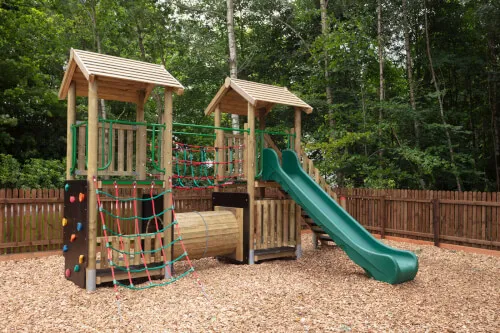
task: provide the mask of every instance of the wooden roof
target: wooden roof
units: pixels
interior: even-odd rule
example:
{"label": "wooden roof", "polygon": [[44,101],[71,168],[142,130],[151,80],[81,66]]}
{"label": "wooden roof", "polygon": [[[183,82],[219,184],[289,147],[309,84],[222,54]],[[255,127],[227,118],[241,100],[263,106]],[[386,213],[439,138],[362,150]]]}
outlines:
{"label": "wooden roof", "polygon": [[138,91],[145,91],[145,99],[147,99],[152,90],[155,86],[170,87],[178,94],[182,94],[184,88],[163,66],[140,61],[86,51],[81,50],[71,49],[69,62],[59,91],[59,99],[65,99],[71,82],[76,82],[76,88],[77,96],[88,96],[88,82],[98,78],[98,98],[136,103],[138,99]]}
{"label": "wooden roof", "polygon": [[236,79],[226,78],[225,82],[216,95],[205,110],[205,115],[211,114],[215,109],[218,104],[221,112],[234,114],[247,115],[247,108],[249,103],[260,109],[265,108],[267,113],[275,104],[287,105],[297,107],[308,114],[312,112],[312,107],[291,92],[286,87],[282,87],[242,80]]}

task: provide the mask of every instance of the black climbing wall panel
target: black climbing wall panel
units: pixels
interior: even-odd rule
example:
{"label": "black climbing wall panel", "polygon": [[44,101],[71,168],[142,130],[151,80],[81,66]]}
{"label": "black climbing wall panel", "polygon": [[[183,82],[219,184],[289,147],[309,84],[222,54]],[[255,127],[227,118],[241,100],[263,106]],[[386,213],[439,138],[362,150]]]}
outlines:
{"label": "black climbing wall panel", "polygon": [[[67,180],[65,184],[64,209],[64,217],[68,223],[63,228],[63,253],[65,260],[65,266],[64,273],[66,278],[82,288],[85,288],[85,268],[87,264],[88,248],[88,185],[87,180]],[[83,262],[80,262],[80,255],[83,255]],[[67,251],[64,251],[64,247],[67,247]]]}

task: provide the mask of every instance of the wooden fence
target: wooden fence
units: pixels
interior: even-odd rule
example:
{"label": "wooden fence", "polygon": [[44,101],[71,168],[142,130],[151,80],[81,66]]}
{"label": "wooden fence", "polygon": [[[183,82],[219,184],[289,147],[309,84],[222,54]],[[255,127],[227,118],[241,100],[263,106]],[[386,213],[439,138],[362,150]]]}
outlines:
{"label": "wooden fence", "polygon": [[[64,207],[64,189],[43,189],[34,190],[0,189],[0,254],[41,251],[61,249],[62,243],[62,222]],[[211,190],[193,191],[174,190],[174,202],[177,212],[198,211],[211,210]],[[124,216],[132,216],[133,208],[131,202],[122,202],[119,206],[120,214]],[[114,214],[118,213],[113,200],[102,196],[103,202],[103,207]],[[134,223],[125,223],[124,232],[133,232]],[[108,227],[113,226],[116,230],[116,225],[110,217],[105,218]],[[120,189],[120,196],[131,196],[130,190]],[[99,236],[102,228],[98,228]]]}
{"label": "wooden fence", "polygon": [[[437,244],[446,243],[500,250],[500,193],[399,190],[347,189],[334,189],[336,195],[346,197],[347,211],[369,231],[383,235],[388,235],[433,241]],[[0,254],[61,249],[62,244],[63,190],[34,190],[0,189]],[[174,192],[176,212],[205,211],[211,209],[211,191],[179,191]],[[119,206],[122,215],[132,212],[133,207],[130,203],[124,203]],[[116,213],[114,202],[108,199],[103,204],[106,209]],[[266,198],[275,196],[273,191],[266,191]],[[107,226],[113,225],[112,219],[106,219]],[[120,195],[129,195],[124,188]]]}
{"label": "wooden fence", "polygon": [[381,234],[383,236],[388,235],[433,241],[437,245],[441,242],[469,246],[500,250],[500,193],[468,192],[436,191],[400,190],[345,189],[334,189],[339,198],[343,195],[346,199],[347,211],[369,231]]}

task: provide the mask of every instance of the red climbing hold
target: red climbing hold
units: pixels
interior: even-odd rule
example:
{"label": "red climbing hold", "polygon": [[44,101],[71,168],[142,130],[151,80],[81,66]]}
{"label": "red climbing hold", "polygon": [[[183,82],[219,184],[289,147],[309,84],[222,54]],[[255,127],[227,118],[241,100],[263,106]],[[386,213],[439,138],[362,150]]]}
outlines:
{"label": "red climbing hold", "polygon": [[83,201],[85,198],[85,194],[83,193],[79,193],[79,202],[83,202]]}
{"label": "red climbing hold", "polygon": [[70,199],[69,199],[71,203],[74,203],[76,199],[74,196],[70,196]]}
{"label": "red climbing hold", "polygon": [[65,272],[66,279],[67,277],[68,279],[71,275],[71,270],[70,269],[66,269]]}

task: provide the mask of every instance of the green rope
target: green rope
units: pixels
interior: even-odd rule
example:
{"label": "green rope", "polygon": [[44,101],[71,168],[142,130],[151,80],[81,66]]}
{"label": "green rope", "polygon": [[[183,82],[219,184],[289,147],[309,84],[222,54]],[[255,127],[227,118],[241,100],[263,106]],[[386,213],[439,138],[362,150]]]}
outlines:
{"label": "green rope", "polygon": [[168,193],[170,193],[173,191],[170,189],[164,190],[164,191],[155,196],[146,198],[135,198],[137,197],[123,198],[117,197],[107,192],[96,189],[96,193],[98,194],[102,194],[108,197],[121,202],[128,202],[137,200],[138,201],[151,201],[156,199]]}
{"label": "green rope", "polygon": [[165,227],[155,232],[150,233],[132,234],[121,234],[114,231],[110,229],[106,226],[104,224],[103,229],[104,230],[105,230],[111,234],[113,236],[121,236],[119,237],[134,239],[140,236],[141,237],[149,237],[162,233],[173,226],[179,223],[175,219],[174,221]]}
{"label": "green rope", "polygon": [[[147,270],[151,271],[158,270],[162,269],[182,259],[188,255],[185,251],[183,254],[173,260],[169,261],[166,262],[160,265],[156,265],[151,267],[148,267]],[[112,262],[110,262],[110,266],[111,266],[118,270],[123,271],[134,273],[138,273],[141,272],[146,271],[146,267],[142,268],[132,269],[122,266],[117,265]]]}
{"label": "green rope", "polygon": [[190,269],[178,276],[174,278],[172,278],[165,282],[156,284],[154,283],[150,283],[149,285],[140,287],[136,287],[133,285],[128,285],[120,283],[119,281],[113,280],[114,285],[118,285],[128,289],[137,290],[143,290],[155,287],[159,287],[169,285],[186,276],[193,272],[194,272],[194,268],[191,267]]}
{"label": "green rope", "polygon": [[115,215],[109,211],[105,209],[101,206],[98,211],[106,213],[107,215],[112,217],[116,219],[125,220],[132,220],[136,219],[143,220],[147,220],[164,215],[165,213],[173,210],[175,206],[172,206],[155,215],[154,215],[147,217],[134,216],[128,217],[123,217]]}
{"label": "green rope", "polygon": [[154,254],[170,247],[181,240],[183,239],[180,236],[175,239],[167,244],[158,248],[151,250],[146,250],[135,252],[126,251],[115,248],[108,242],[106,245],[107,248],[109,248],[114,251],[125,255],[136,255],[144,253]]}

